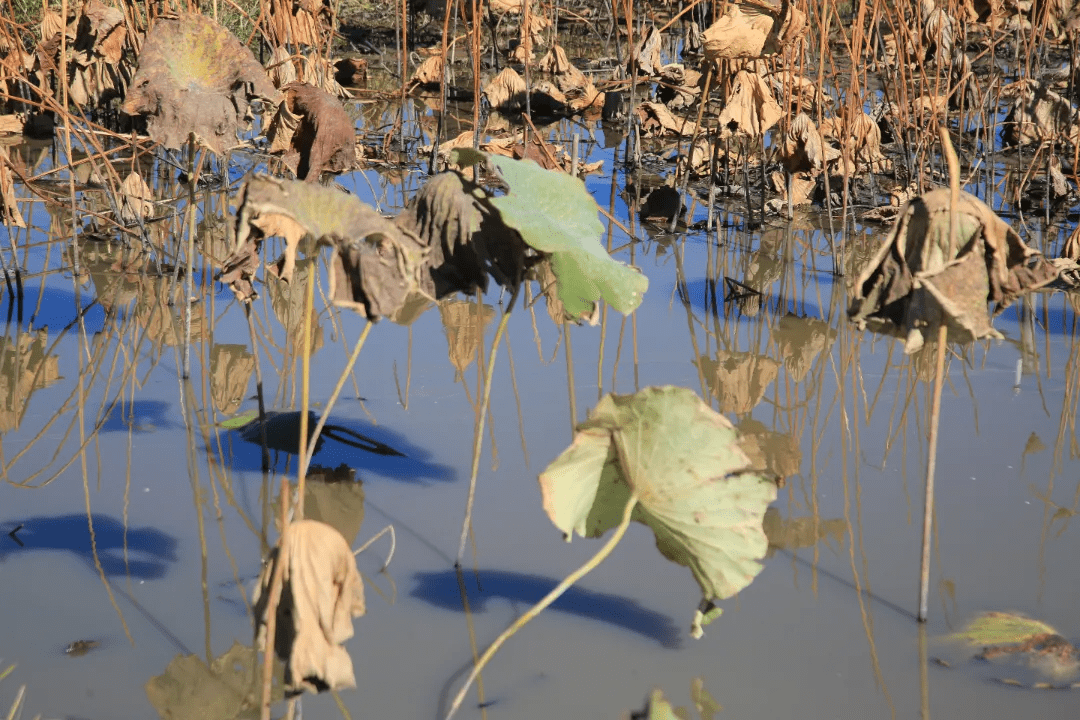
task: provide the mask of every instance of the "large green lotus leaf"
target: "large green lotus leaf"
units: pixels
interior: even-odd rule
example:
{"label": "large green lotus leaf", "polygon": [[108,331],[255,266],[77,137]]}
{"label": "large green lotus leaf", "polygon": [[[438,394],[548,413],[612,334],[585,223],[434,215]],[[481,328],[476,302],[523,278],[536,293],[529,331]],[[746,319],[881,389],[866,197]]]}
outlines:
{"label": "large green lotus leaf", "polygon": [[539,477],[545,509],[553,523],[567,535],[597,536],[616,525],[632,493],[639,499],[633,518],[653,529],[659,550],[668,558],[691,569],[702,590],[703,601],[729,597],[750,583],[760,570],[768,544],[762,525],[766,507],[776,498],[776,482],[751,470],[752,464],[738,444],[738,432],[723,415],[712,410],[691,390],[674,387],[653,387],[631,395],[606,395],[579,428],[572,445],[545,469]]}
{"label": "large green lotus leaf", "polygon": [[611,258],[599,241],[605,229],[597,216],[597,206],[581,181],[565,173],[546,170],[531,160],[518,160],[489,154],[488,161],[496,167],[509,187],[508,194],[491,200],[506,224],[518,230],[525,242],[535,249],[552,255],[552,268],[556,276],[559,296],[567,313],[575,319],[591,315],[594,303],[602,298],[620,312],[627,314],[637,309],[648,286],[648,279],[638,271]]}

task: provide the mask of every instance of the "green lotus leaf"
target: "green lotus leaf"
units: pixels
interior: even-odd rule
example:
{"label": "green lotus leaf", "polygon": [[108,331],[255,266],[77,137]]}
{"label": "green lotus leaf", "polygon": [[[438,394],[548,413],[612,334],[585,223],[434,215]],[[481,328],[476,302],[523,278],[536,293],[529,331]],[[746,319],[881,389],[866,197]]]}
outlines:
{"label": "green lotus leaf", "polygon": [[489,154],[488,161],[498,169],[510,192],[491,200],[507,225],[516,229],[528,245],[552,256],[552,269],[556,277],[558,294],[567,313],[575,319],[592,315],[595,302],[602,299],[626,315],[637,308],[648,285],[647,277],[633,268],[611,258],[600,242],[605,227],[598,217],[596,203],[588,193],[582,181],[565,173],[546,170],[531,160],[518,160]]}
{"label": "green lotus leaf", "polygon": [[606,395],[576,432],[573,442],[539,477],[545,512],[569,540],[573,533],[594,538],[616,526],[631,495],[639,499],[632,518],[652,528],[659,549],[666,558],[690,568],[702,591],[702,608],[716,598],[728,598],[749,584],[758,573],[768,545],[762,522],[767,507],[776,497],[776,482],[752,469],[752,462],[738,445],[739,433],[725,417],[715,412],[691,390],[674,387],[652,387],[631,395]]}

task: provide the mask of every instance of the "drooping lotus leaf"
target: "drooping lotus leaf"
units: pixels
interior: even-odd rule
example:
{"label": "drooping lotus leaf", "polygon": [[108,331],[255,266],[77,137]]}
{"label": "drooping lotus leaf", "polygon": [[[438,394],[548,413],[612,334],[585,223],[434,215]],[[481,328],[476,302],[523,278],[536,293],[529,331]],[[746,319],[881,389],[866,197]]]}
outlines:
{"label": "drooping lotus leaf", "polygon": [[595,301],[603,299],[620,312],[627,314],[636,310],[648,285],[648,277],[611,257],[599,242],[605,228],[597,216],[597,207],[582,181],[565,173],[548,171],[531,161],[521,161],[489,154],[488,161],[496,167],[509,187],[508,195],[491,199],[491,203],[499,210],[506,224],[518,230],[525,242],[535,249],[551,254],[552,269],[557,278],[559,294],[567,313],[576,318],[592,315]]}
{"label": "drooping lotus leaf", "polygon": [[1022,294],[1043,287],[1058,277],[1059,271],[1036,250],[1027,246],[1012,228],[976,197],[962,191],[957,212],[959,229],[954,245],[950,245],[949,189],[938,189],[909,201],[889,236],[857,280],[848,314],[860,327],[874,321],[876,329],[895,332],[907,338],[905,352],[913,353],[923,345],[923,331],[944,322],[960,341],[1001,336],[992,326],[987,304],[995,302],[995,316]]}
{"label": "drooping lotus leaf", "polygon": [[241,300],[247,301],[255,296],[253,278],[259,267],[259,247],[264,237],[279,235],[286,239],[286,248],[275,272],[282,279],[290,283],[296,266],[296,254],[300,241],[307,237],[334,247],[330,276],[330,293],[335,304],[354,309],[372,319],[393,314],[420,285],[422,268],[427,251],[415,236],[401,229],[360,200],[337,189],[304,182],[257,176],[247,180],[237,213],[238,225],[236,248],[225,264],[220,280],[230,285]]}
{"label": "drooping lotus leaf", "polygon": [[606,395],[578,428],[572,444],[539,476],[544,508],[551,520],[569,539],[575,532],[585,537],[596,537],[617,526],[631,495],[639,499],[632,518],[652,528],[658,548],[666,558],[690,568],[702,591],[703,607],[714,599],[729,597],[748,585],[761,569],[760,559],[765,555],[768,543],[762,527],[765,509],[776,498],[776,483],[753,470],[751,461],[739,445],[739,433],[724,416],[717,414],[690,389],[670,387],[650,387],[632,395]]}
{"label": "drooping lotus leaf", "polygon": [[147,115],[149,135],[156,141],[171,149],[178,149],[188,141],[189,133],[194,132],[202,144],[219,154],[235,144],[238,126],[247,117],[249,102],[254,98],[276,100],[279,96],[262,67],[248,48],[226,29],[208,17],[198,14],[181,13],[178,17],[158,20],[146,37],[138,61],[138,67],[121,110],[130,115]]}

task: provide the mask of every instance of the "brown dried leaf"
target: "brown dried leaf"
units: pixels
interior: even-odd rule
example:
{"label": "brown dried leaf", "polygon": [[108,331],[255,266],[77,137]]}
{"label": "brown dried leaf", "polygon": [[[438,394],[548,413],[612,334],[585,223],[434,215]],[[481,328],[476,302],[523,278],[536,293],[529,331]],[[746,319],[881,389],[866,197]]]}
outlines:
{"label": "brown dried leaf", "polygon": [[18,114],[6,114],[0,116],[0,136],[6,136],[19,135],[23,134],[25,123],[24,118]]}
{"label": "brown dried leaf", "polygon": [[763,135],[779,120],[783,113],[766,82],[760,75],[742,69],[735,77],[725,106],[719,117],[718,122],[725,132],[745,134],[755,138]]}
{"label": "brown dried leaf", "polygon": [[1017,145],[1035,142],[1050,142],[1066,139],[1073,144],[1080,140],[1080,119],[1076,110],[1068,99],[1049,89],[1046,84],[1039,84],[1031,80],[1022,80],[1003,89],[1002,96],[1012,95],[1016,98],[1003,126],[1003,142],[1008,145]]}
{"label": "brown dried leaf", "polygon": [[858,277],[848,316],[862,327],[872,320],[878,327],[900,333],[907,338],[905,352],[915,352],[923,345],[923,330],[944,322],[963,341],[985,337],[1000,337],[991,324],[986,304],[996,302],[995,315],[1022,294],[1050,283],[1059,273],[1039,252],[1027,246],[1012,228],[976,197],[963,192],[957,212],[959,229],[954,245],[949,245],[949,189],[937,189],[909,202],[885,243]]}
{"label": "brown dried leaf", "polygon": [[280,234],[286,241],[286,250],[278,265],[280,278],[289,282],[295,265],[297,246],[305,236],[334,247],[330,263],[330,295],[335,304],[361,312],[371,319],[393,314],[411,292],[420,287],[427,250],[417,239],[377,213],[374,209],[332,187],[256,176],[248,180],[241,195],[238,211],[236,250],[226,263],[220,281],[229,284],[241,302],[256,297],[252,280],[259,267],[259,248],[262,238]]}
{"label": "brown dried leaf", "polygon": [[313,520],[301,520],[288,525],[259,577],[259,594],[255,606],[258,644],[264,647],[271,582],[277,565],[283,563],[281,600],[278,606],[274,651],[284,661],[286,690],[321,691],[356,687],[352,661],[342,644],[353,635],[352,619],[365,613],[363,585],[350,548],[340,533],[329,525]]}
{"label": "brown dried leaf", "polygon": [[127,225],[135,224],[142,218],[151,216],[153,209],[153,192],[139,173],[132,171],[120,185],[120,214],[122,222]]}
{"label": "brown dried leaf", "polygon": [[178,149],[186,143],[190,132],[194,132],[205,146],[219,154],[236,143],[237,126],[247,117],[249,101],[255,97],[276,100],[279,95],[249,49],[239,42],[230,32],[207,17],[197,14],[182,14],[175,19],[165,18],[158,20],[144,40],[138,67],[121,110],[130,115],[147,115],[150,137],[169,148]]}
{"label": "brown dried leaf", "polygon": [[821,128],[822,136],[839,140],[843,138],[842,153],[838,155],[834,150],[830,150],[828,161],[840,157],[840,173],[845,176],[868,169],[873,172],[887,172],[889,168],[888,160],[881,151],[881,131],[876,122],[860,110],[851,121],[845,124],[841,119],[833,117],[824,119]]}
{"label": "brown dried leaf", "polygon": [[642,102],[636,110],[640,119],[643,132],[649,137],[654,137],[669,134],[683,135],[689,137],[695,135],[696,123],[686,118],[676,118],[662,103],[650,102]]}
{"label": "brown dried leaf", "polygon": [[106,5],[99,0],[89,0],[83,4],[78,23],[78,30],[73,48],[76,53],[83,53],[87,56],[96,55],[111,65],[115,65],[121,60],[128,34],[124,13],[117,8]]}
{"label": "brown dried leaf", "polygon": [[297,70],[290,53],[285,47],[278,47],[272,51],[266,67],[267,72],[274,87],[280,89],[284,86],[298,80]]}
{"label": "brown dried leaf", "polygon": [[628,63],[628,74],[640,74],[648,76],[658,75],[662,62],[660,52],[663,37],[654,25],[650,25],[641,39],[634,48]]}
{"label": "brown dried leaf", "polygon": [[801,113],[792,121],[778,154],[781,162],[790,174],[803,171],[824,169],[826,162],[838,156],[839,152],[824,143],[820,133],[813,121],[807,114]]}
{"label": "brown dried leaf", "polygon": [[[279,112],[268,132],[272,150],[280,150],[287,142],[278,136],[279,132],[288,135],[287,147],[282,159],[296,174],[298,178],[312,182],[317,181],[324,172],[341,172],[351,169],[355,162],[355,131],[353,123],[338,100],[323,89],[302,83],[293,83],[282,88],[285,96],[281,106],[287,109],[288,114]],[[288,115],[299,117],[292,134],[288,132],[295,118]]]}
{"label": "brown dried leaf", "polygon": [[444,65],[441,55],[434,55],[427,58],[416,67],[408,84],[410,88],[439,86],[442,82]]}

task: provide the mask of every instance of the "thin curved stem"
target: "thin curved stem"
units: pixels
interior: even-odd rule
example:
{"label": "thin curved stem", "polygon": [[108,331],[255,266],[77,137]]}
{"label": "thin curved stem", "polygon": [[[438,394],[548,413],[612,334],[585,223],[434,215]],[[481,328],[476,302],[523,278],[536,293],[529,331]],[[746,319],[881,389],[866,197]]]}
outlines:
{"label": "thin curved stem", "polygon": [[491,644],[477,662],[469,676],[455,698],[445,720],[450,719],[460,707],[469,689],[482,670],[502,645],[520,629],[561,596],[572,585],[600,564],[614,549],[624,535],[631,521],[632,512],[638,501],[638,496],[633,494],[624,510],[622,519],[612,536],[596,554],[580,567],[569,575],[536,604],[522,615]]}

